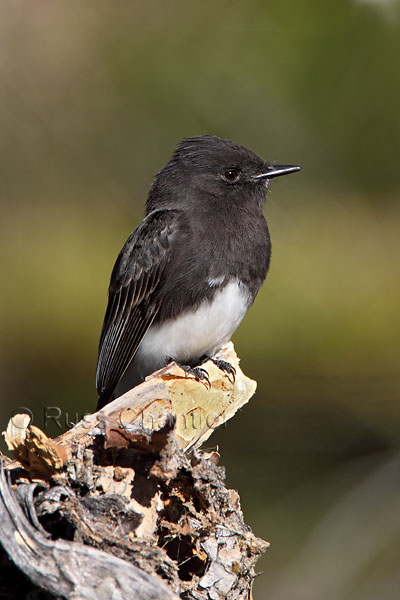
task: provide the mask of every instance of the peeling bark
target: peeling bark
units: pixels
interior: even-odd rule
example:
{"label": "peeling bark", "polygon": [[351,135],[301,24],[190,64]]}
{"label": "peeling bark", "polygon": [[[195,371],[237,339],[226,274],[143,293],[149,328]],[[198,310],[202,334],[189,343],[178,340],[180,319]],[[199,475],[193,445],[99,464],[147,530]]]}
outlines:
{"label": "peeling bark", "polygon": [[[34,591],[38,598],[172,598],[203,600],[248,600],[255,573],[255,562],[269,545],[256,537],[244,522],[238,494],[224,486],[224,468],[218,465],[218,452],[201,452],[198,447],[214,430],[217,416],[221,423],[229,418],[254,394],[255,384],[240,372],[232,344],[228,344],[220,356],[235,366],[237,375],[234,384],[210,362],[205,365],[210,375],[211,387],[210,391],[200,382],[188,379],[178,366],[173,364],[158,372],[141,385],[82,421],[67,433],[54,440],[49,440],[44,433],[14,418],[17,428],[8,427],[5,438],[20,462],[8,464],[7,469],[14,492],[2,472],[0,480],[0,541],[4,549],[0,559],[0,597],[16,599]],[[24,595],[13,588],[23,585]],[[191,416],[194,412],[198,418],[198,427]]]}

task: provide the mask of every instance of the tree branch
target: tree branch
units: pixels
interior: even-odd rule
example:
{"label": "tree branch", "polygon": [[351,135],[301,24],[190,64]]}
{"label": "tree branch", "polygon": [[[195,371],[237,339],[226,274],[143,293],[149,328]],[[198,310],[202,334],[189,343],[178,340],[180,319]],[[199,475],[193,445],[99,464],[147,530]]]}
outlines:
{"label": "tree branch", "polygon": [[14,417],[5,434],[6,441],[21,462],[8,465],[23,513],[11,492],[3,473],[0,478],[0,541],[11,560],[28,578],[32,585],[66,598],[129,598],[135,589],[135,599],[180,598],[196,600],[248,600],[255,573],[255,562],[269,545],[255,537],[243,520],[238,493],[224,486],[224,469],[218,465],[218,452],[199,452],[198,448],[218,424],[225,422],[249,399],[256,385],[241,372],[232,344],[228,344],[219,356],[236,367],[236,379],[233,383],[211,362],[204,365],[210,375],[211,389],[190,378],[174,363],[156,373],[142,384],[96,413],[85,418],[71,430],[53,441],[38,428],[31,426],[20,416]]}

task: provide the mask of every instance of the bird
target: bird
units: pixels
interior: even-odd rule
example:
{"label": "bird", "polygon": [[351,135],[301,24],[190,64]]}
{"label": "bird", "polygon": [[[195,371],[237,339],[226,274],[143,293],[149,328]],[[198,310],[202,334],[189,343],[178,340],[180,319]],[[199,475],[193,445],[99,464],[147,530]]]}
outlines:
{"label": "bird", "polygon": [[96,376],[99,409],[140,383],[152,373],[174,360],[198,380],[207,379],[207,372],[200,366],[208,359],[212,359],[227,376],[235,378],[235,369],[226,362],[213,359],[214,355],[231,337],[254,300],[267,275],[271,254],[271,243],[267,223],[262,212],[270,179],[300,170],[300,166],[280,165],[267,162],[239,143],[213,135],[200,135],[185,138],[178,143],[170,160],[156,175],[149,191],[144,219],[128,238],[119,254],[111,274],[106,312],[100,338]]}

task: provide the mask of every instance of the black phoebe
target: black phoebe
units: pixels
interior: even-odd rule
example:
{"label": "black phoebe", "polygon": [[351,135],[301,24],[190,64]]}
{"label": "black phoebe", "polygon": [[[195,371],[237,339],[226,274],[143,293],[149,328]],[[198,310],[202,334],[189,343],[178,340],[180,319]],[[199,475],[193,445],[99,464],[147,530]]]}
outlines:
{"label": "black phoebe", "polygon": [[[144,380],[146,376],[174,360],[188,366],[198,378],[207,377],[203,369],[194,367],[213,355],[234,333],[254,299],[267,274],[271,251],[269,232],[262,210],[270,178],[300,170],[298,166],[277,166],[264,161],[249,150],[229,140],[207,135],[181,140],[168,164],[156,175],[147,200],[146,217],[129,237],[119,255],[112,273],[107,307],[99,347],[96,383],[99,398],[98,409]],[[217,360],[220,368],[234,375],[234,368]]]}

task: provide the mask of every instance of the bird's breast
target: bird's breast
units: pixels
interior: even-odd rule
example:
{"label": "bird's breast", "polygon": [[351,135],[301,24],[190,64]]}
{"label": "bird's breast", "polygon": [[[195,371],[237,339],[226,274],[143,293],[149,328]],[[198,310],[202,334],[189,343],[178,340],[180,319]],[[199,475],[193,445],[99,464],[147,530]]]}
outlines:
{"label": "bird's breast", "polygon": [[211,298],[202,302],[195,307],[186,310],[176,317],[162,321],[152,325],[141,342],[134,360],[148,364],[147,370],[161,367],[167,360],[172,359],[182,363],[195,361],[205,355],[213,355],[224,343],[228,341],[242,320],[250,304],[252,299],[246,287],[238,280],[229,281],[224,287],[217,287]]}

